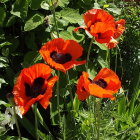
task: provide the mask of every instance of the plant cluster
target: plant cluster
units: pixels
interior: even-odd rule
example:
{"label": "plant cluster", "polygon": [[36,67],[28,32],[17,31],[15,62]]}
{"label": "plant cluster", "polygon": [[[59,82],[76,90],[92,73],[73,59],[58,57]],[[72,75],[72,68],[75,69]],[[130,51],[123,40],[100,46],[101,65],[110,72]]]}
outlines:
{"label": "plant cluster", "polygon": [[[0,0],[0,48],[1,52],[0,61],[0,84],[2,96],[0,104],[0,139],[41,139],[45,140],[53,139],[76,140],[104,139],[108,140],[127,139],[140,139],[139,130],[140,121],[139,118],[140,107],[138,98],[140,93],[139,86],[140,81],[139,74],[139,57],[138,48],[132,49],[134,45],[138,45],[138,41],[134,42],[136,40],[131,40],[127,34],[134,33],[133,39],[139,39],[137,31],[139,23],[137,16],[139,12],[137,8],[139,4],[138,2],[127,2],[121,1],[119,4],[116,2],[101,0],[99,2],[91,0],[79,0],[77,1],[67,0]],[[130,79],[127,68],[136,72],[138,76]],[[129,57],[133,56],[133,61],[126,63]],[[134,16],[126,15],[127,11]],[[128,50],[125,48],[127,43],[129,44]],[[123,7],[122,11],[117,7]],[[133,65],[128,68],[129,64]],[[120,36],[124,33],[125,36]]]}

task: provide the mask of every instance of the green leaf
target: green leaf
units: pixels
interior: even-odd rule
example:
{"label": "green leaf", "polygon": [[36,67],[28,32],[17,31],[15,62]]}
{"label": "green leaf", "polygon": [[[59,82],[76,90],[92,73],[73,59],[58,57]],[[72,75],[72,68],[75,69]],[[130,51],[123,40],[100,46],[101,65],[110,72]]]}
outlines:
{"label": "green leaf", "polygon": [[[17,136],[0,136],[0,139],[3,140],[19,140],[21,139]],[[22,137],[22,140],[28,140],[30,139],[26,138]]]}
{"label": "green leaf", "polygon": [[42,59],[42,58],[38,52],[36,51],[31,51],[27,53],[26,54],[24,57],[23,67],[26,68],[24,67],[28,67],[36,63]]}
{"label": "green leaf", "polygon": [[58,0],[58,5],[63,8],[64,7],[65,7],[69,4],[69,0]]}
{"label": "green leaf", "polygon": [[134,115],[136,115],[134,116],[139,115],[140,111],[140,104],[136,106],[134,110]]}
{"label": "green leaf", "polygon": [[10,53],[15,52],[15,51],[19,45],[19,39],[15,37],[12,36],[10,37],[5,38],[11,43],[10,47],[8,47],[10,51]]}
{"label": "green leaf", "polygon": [[1,43],[0,45],[1,49],[2,47],[12,45],[12,43],[8,42],[3,42],[5,43]]}
{"label": "green leaf", "polygon": [[2,78],[0,78],[0,87],[1,89],[1,85],[7,82]]}
{"label": "green leaf", "polygon": [[46,1],[42,1],[41,3],[41,7],[42,9],[49,10],[50,6],[49,5]]}
{"label": "green leaf", "polygon": [[40,138],[40,139],[44,140],[48,140],[52,138],[52,136],[48,135],[47,135],[39,130],[37,131],[39,132],[37,132]]}
{"label": "green leaf", "polygon": [[78,42],[79,42],[83,41],[84,37],[84,35],[79,33],[80,32],[76,32],[76,33],[73,31],[75,27],[69,26],[67,30],[68,31],[61,31],[60,33],[60,37],[66,40],[74,40]]}
{"label": "green leaf", "polygon": [[16,0],[14,4],[12,6],[11,14],[12,14],[21,18],[24,19],[27,17],[29,2],[29,0]]}
{"label": "green leaf", "polygon": [[24,31],[28,31],[32,30],[36,28],[44,22],[44,16],[42,14],[38,13],[35,14],[30,18],[26,21],[24,28]]}
{"label": "green leaf", "polygon": [[96,67],[92,65],[94,64],[91,62],[89,62],[88,65],[88,71],[87,71],[89,75],[89,78],[92,79],[94,78],[97,73]]}
{"label": "green leaf", "polygon": [[94,9],[100,9],[100,5],[99,4],[95,2],[94,5]]}
{"label": "green leaf", "polygon": [[81,20],[83,20],[81,15],[80,15],[78,10],[73,9],[69,8],[67,8],[65,9],[60,11],[61,17],[59,17],[71,23],[77,23]]}
{"label": "green leaf", "polygon": [[3,64],[5,63],[0,62],[0,68],[3,68],[8,66],[8,64]]}
{"label": "green leaf", "polygon": [[36,51],[38,48],[35,42],[35,37],[34,33],[30,32],[28,32],[30,33],[26,36],[25,41],[26,44],[29,49]]}
{"label": "green leaf", "polygon": [[[6,107],[11,107],[11,104],[5,102],[1,100],[0,101],[0,105],[4,105]],[[0,86],[0,88],[1,88],[1,87]]]}
{"label": "green leaf", "polygon": [[7,63],[9,62],[7,58],[5,57],[0,57],[0,62]]}
{"label": "green leaf", "polygon": [[8,56],[10,51],[9,52],[9,48],[5,47],[3,48],[2,49],[2,55],[4,56]]}
{"label": "green leaf", "polygon": [[35,132],[34,126],[32,124],[27,118],[23,117],[21,120],[20,118],[18,119],[22,126],[35,138],[36,137]]}
{"label": "green leaf", "polygon": [[0,6],[0,26],[2,26],[4,21],[6,17],[5,7],[4,6]]}
{"label": "green leaf", "polygon": [[78,111],[79,109],[80,103],[81,103],[78,99],[77,95],[76,95],[73,102],[73,106],[75,111]]}
{"label": "green leaf", "polygon": [[7,22],[6,24],[6,27],[9,27],[15,23],[17,17],[13,15],[12,17],[11,15],[10,19],[9,17]]}
{"label": "green leaf", "polygon": [[100,49],[104,50],[108,50],[107,46],[104,44],[99,43],[95,41],[94,44],[96,44]]}
{"label": "green leaf", "polygon": [[109,66],[107,62],[100,56],[99,56],[97,60],[103,69],[104,68],[106,67],[107,69]]}
{"label": "green leaf", "polygon": [[117,8],[113,7],[115,8],[106,8],[107,10],[119,15],[121,14],[121,9]]}
{"label": "green leaf", "polygon": [[1,3],[4,3],[10,1],[8,0],[0,0]]}
{"label": "green leaf", "polygon": [[40,6],[42,1],[44,0],[31,0],[31,4],[30,5],[31,9],[36,10],[40,8],[42,7]]}
{"label": "green leaf", "polygon": [[126,97],[124,95],[120,100],[118,104],[118,114],[121,115],[126,113]]}
{"label": "green leaf", "polygon": [[6,67],[5,69],[6,73],[6,78],[8,82],[8,83],[12,88],[14,84],[14,78],[15,74],[13,69],[11,68],[13,67],[8,66],[10,67]]}

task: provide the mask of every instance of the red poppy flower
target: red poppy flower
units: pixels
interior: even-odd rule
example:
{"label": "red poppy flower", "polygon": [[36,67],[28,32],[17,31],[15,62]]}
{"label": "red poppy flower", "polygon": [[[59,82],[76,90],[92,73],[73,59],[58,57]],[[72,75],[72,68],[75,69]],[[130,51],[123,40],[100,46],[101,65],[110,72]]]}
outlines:
{"label": "red poppy flower", "polygon": [[125,23],[126,23],[124,19],[121,19],[115,22],[116,26],[116,30],[113,37],[115,38],[113,39],[116,39],[120,37],[124,31],[125,30],[125,26],[124,28]]}
{"label": "red poppy flower", "polygon": [[40,64],[36,64],[28,68],[23,69],[18,77],[13,89],[14,99],[16,104],[19,108],[21,114],[24,115],[29,109],[31,105],[38,101],[39,101],[40,104],[46,109],[49,103],[49,99],[51,98],[52,94],[52,88],[55,83],[58,79],[58,77],[57,76],[51,77],[53,78],[48,79],[51,75],[51,71],[50,67],[44,64],[38,63]]}
{"label": "red poppy flower", "polygon": [[83,15],[85,25],[87,26],[85,27],[79,27],[74,30],[75,32],[80,28],[82,28],[86,30],[93,36],[94,36],[96,41],[100,43],[109,43],[109,40],[110,42],[112,36],[113,36],[115,28],[115,22],[113,16],[112,16],[108,13],[105,11],[101,9],[92,9],[88,11]]}
{"label": "red poppy flower", "polygon": [[76,92],[78,96],[78,99],[83,101],[84,100],[90,95],[92,95],[99,98],[110,98],[112,100],[116,98],[112,95],[115,93],[120,89],[121,85],[121,83],[117,75],[111,70],[107,68],[104,68],[100,70],[100,71],[93,80],[90,80],[88,74],[85,72],[83,72],[81,77],[79,78],[77,86],[77,90]]}
{"label": "red poppy flower", "polygon": [[43,58],[48,64],[54,68],[63,72],[67,72],[66,71],[74,66],[83,64],[87,61],[76,61],[82,54],[83,49],[76,41],[72,40],[67,40],[65,41],[61,38],[57,38],[48,42],[43,46],[41,47],[40,51],[39,51]]}
{"label": "red poppy flower", "polygon": [[125,26],[125,20],[123,19],[121,19],[115,22],[116,25],[116,28],[113,36],[109,43],[106,44],[106,46],[110,49],[116,47],[116,46],[118,43],[116,39],[117,39],[121,36],[125,29],[124,24]]}

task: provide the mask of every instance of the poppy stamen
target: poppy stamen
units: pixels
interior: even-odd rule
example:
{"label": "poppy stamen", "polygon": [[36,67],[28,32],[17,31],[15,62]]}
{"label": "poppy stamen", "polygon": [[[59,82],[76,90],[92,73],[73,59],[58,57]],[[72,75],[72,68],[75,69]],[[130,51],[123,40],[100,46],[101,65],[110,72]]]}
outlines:
{"label": "poppy stamen", "polygon": [[57,51],[53,51],[50,55],[50,56],[53,60],[54,61],[57,63],[62,64],[67,63],[65,62],[71,61],[72,57],[71,55],[67,53],[66,54],[60,53],[55,52]]}
{"label": "poppy stamen", "polygon": [[31,98],[35,98],[40,94],[44,94],[46,90],[47,89],[43,87],[45,80],[44,78],[38,77],[40,78],[36,78],[31,86],[30,85],[26,83],[24,84],[25,88],[25,92],[26,96],[33,97]]}
{"label": "poppy stamen", "polygon": [[93,81],[90,83],[95,84],[103,88],[106,88],[107,86],[106,80],[105,82],[103,79],[101,79]]}

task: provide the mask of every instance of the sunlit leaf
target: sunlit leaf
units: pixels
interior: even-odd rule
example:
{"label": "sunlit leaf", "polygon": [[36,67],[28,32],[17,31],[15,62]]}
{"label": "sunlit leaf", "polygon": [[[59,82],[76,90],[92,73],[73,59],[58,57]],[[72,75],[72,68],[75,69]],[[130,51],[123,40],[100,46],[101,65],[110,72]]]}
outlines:
{"label": "sunlit leaf", "polygon": [[46,1],[42,1],[41,4],[41,8],[47,10],[49,10],[49,6],[50,7],[48,3]]}
{"label": "sunlit leaf", "polygon": [[61,17],[62,18],[65,20],[69,21],[71,23],[78,23],[78,21],[82,20],[82,16],[79,14],[78,10],[73,9],[69,8],[67,8],[65,9],[60,11]]}
{"label": "sunlit leaf", "polygon": [[40,25],[44,22],[44,16],[42,14],[38,13],[37,13],[34,15],[26,21],[24,28],[24,31],[29,31],[34,29]]}
{"label": "sunlit leaf", "polygon": [[29,2],[29,0],[16,0],[14,4],[12,6],[11,14],[12,14],[21,18],[24,19],[27,17]]}
{"label": "sunlit leaf", "polygon": [[5,43],[1,43],[0,46],[1,47],[12,45],[12,43],[8,42],[3,42]]}
{"label": "sunlit leaf", "polygon": [[76,33],[73,31],[75,27],[69,26],[67,30],[68,31],[61,31],[60,33],[60,37],[66,40],[74,40],[78,42],[80,42],[84,39],[84,35],[77,32]]}
{"label": "sunlit leaf", "polygon": [[96,44],[100,49],[104,50],[108,50],[107,46],[104,44],[99,43],[95,41],[94,44]]}
{"label": "sunlit leaf", "polygon": [[69,0],[58,0],[58,5],[61,7],[65,7],[69,4]]}

